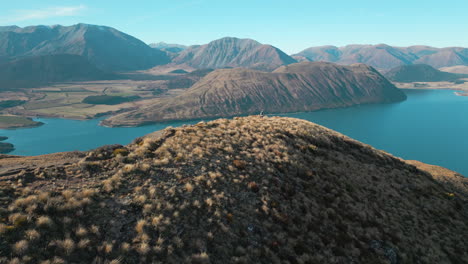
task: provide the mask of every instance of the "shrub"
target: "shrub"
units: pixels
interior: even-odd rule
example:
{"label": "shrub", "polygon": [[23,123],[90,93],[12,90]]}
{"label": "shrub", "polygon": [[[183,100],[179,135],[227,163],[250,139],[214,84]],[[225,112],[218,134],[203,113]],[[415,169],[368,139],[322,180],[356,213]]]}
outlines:
{"label": "shrub", "polygon": [[10,221],[16,229],[17,228],[23,226],[27,223],[27,216],[25,215],[20,214],[16,213],[17,214],[10,215],[9,219]]}
{"label": "shrub", "polygon": [[194,188],[192,184],[188,183],[186,183],[185,186],[184,186],[187,192],[192,192]]}
{"label": "shrub", "polygon": [[28,248],[29,244],[28,245],[28,241],[24,240],[20,240],[13,245],[13,249],[16,253],[21,254],[25,252]]}
{"label": "shrub", "polygon": [[2,235],[6,233],[15,229],[15,227],[13,226],[2,224],[0,222],[0,235]]}
{"label": "shrub", "polygon": [[255,182],[249,182],[248,184],[248,188],[254,192],[258,192],[259,191],[259,187],[257,183]]}
{"label": "shrub", "polygon": [[233,163],[234,166],[239,169],[244,170],[246,167],[247,163],[245,161],[239,160],[234,160]]}
{"label": "shrub", "polygon": [[129,153],[128,149],[124,148],[118,148],[113,151],[113,155],[116,156],[120,155],[123,156],[127,156]]}
{"label": "shrub", "polygon": [[137,250],[141,255],[145,255],[149,252],[151,248],[148,243],[144,242],[142,243],[138,246]]}
{"label": "shrub", "polygon": [[63,249],[66,254],[69,255],[73,252],[75,248],[75,244],[73,240],[69,238],[68,238],[64,240],[59,242],[59,246]]}
{"label": "shrub", "polygon": [[201,252],[203,253],[193,255],[192,258],[192,263],[201,264],[205,264],[210,263],[209,256],[206,252]]}
{"label": "shrub", "polygon": [[31,230],[27,230],[25,233],[26,238],[31,241],[34,240],[36,240],[40,238],[40,233],[37,231],[33,229],[29,229]]}
{"label": "shrub", "polygon": [[144,219],[140,219],[139,221],[138,219],[137,225],[136,223],[135,229],[137,232],[138,233],[142,234],[144,231],[144,229],[146,225],[146,221]]}

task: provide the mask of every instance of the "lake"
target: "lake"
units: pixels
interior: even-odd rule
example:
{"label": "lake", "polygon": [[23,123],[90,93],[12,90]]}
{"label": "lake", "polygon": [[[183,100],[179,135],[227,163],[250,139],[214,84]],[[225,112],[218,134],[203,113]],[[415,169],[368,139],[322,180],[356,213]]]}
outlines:
{"label": "lake", "polygon": [[[281,115],[308,120],[330,128],[361,141],[405,159],[412,159],[449,168],[468,176],[468,111],[468,97],[456,96],[452,90],[404,90],[408,96],[408,100],[400,103],[366,105],[337,109],[323,110],[314,112],[287,114]],[[45,125],[36,128],[13,130],[1,130],[0,134],[10,138],[6,141],[15,144],[16,150],[9,154],[20,155],[36,155],[56,152],[78,150],[88,150],[106,144],[128,144],[135,138],[169,126],[180,126],[184,124],[192,124],[197,122],[180,122],[168,123],[132,128],[111,128],[98,126],[99,120],[78,121],[72,120],[39,118]]]}

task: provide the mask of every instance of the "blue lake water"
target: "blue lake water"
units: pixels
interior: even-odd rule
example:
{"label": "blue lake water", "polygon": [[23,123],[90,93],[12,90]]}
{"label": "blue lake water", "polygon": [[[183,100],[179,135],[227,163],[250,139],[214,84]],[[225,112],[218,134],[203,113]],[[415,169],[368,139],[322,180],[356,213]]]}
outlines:
{"label": "blue lake water", "polygon": [[[468,101],[468,97],[456,96],[453,91],[445,90],[405,90],[408,96],[408,100],[401,103],[365,105],[346,108],[325,110],[305,113],[285,114],[284,116],[294,117],[312,121],[330,128],[361,141],[405,159],[413,159],[446,167],[468,176]],[[1,130],[0,135],[9,136],[8,142],[13,143],[17,149],[10,154],[21,155],[36,155],[56,152],[78,150],[88,150],[106,144],[127,144],[135,138],[169,126],[178,126],[197,122],[185,122],[168,123],[132,128],[110,128],[98,126],[99,120],[80,121],[59,119],[42,119],[36,119],[46,124],[42,126],[30,129],[8,130]]]}

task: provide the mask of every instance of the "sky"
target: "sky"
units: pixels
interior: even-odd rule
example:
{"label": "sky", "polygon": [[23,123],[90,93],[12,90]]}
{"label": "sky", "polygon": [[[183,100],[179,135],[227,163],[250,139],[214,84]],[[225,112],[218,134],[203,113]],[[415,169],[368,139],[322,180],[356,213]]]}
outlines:
{"label": "sky", "polygon": [[22,27],[32,25],[72,25],[78,23],[84,23],[110,26],[138,38],[147,43],[160,42],[175,43],[187,45],[204,44],[216,39],[228,36],[242,38],[251,38],[263,43],[273,45],[290,54],[295,53],[312,46],[329,45],[343,46],[349,44],[378,44],[383,43],[396,46],[427,45],[438,47],[459,46],[468,47],[468,0],[329,0],[237,0],[233,1],[225,0],[82,0],[1,0],[0,25],[17,25]]}

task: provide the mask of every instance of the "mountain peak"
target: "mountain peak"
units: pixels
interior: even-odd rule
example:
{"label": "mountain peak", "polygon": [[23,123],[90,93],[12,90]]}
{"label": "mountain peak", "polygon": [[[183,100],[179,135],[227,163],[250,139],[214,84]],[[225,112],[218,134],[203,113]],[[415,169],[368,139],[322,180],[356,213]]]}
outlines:
{"label": "mountain peak", "polygon": [[244,67],[257,69],[271,71],[280,66],[296,62],[295,60],[277,48],[270,45],[264,45],[252,39],[243,39],[232,37],[226,37],[212,41],[207,44],[199,46],[193,46],[188,48],[175,57],[173,61],[176,64],[186,64],[195,68],[213,68],[236,67]]}

